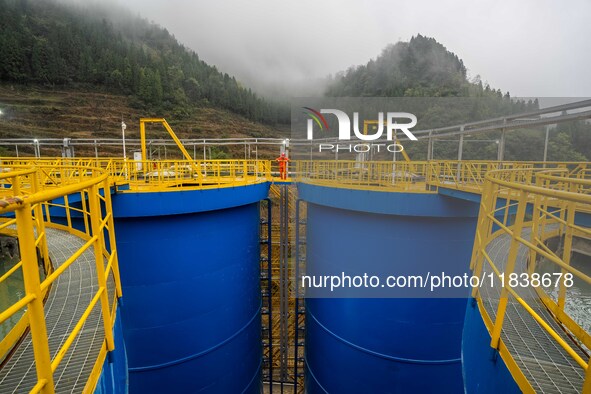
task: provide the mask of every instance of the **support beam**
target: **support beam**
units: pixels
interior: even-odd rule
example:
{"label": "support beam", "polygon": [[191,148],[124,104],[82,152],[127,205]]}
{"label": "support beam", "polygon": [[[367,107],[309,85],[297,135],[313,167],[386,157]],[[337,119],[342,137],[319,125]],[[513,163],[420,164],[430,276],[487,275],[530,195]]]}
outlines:
{"label": "support beam", "polygon": [[501,131],[501,134],[499,142],[498,153],[498,161],[503,161],[504,159],[505,143],[505,139],[506,129],[503,128]]}
{"label": "support beam", "polygon": [[460,161],[462,160],[463,152],[464,134],[463,135],[464,130],[464,126],[462,126],[461,125],[460,130],[463,133],[461,134],[460,135],[459,142],[458,157],[458,161]]}
{"label": "support beam", "polygon": [[546,125],[545,128],[545,141],[544,145],[543,162],[546,162],[547,160],[548,147],[549,141],[549,137],[550,125]]}
{"label": "support beam", "polygon": [[[193,169],[198,176],[200,181],[202,175],[199,167],[198,167],[177,136],[170,126],[164,118],[140,118],[140,132],[142,155],[142,160],[147,160],[146,155],[146,140],[145,123],[159,123],[163,125],[181,152],[184,158],[191,163]],[[166,145],[164,145],[165,153],[165,159],[166,157]]]}

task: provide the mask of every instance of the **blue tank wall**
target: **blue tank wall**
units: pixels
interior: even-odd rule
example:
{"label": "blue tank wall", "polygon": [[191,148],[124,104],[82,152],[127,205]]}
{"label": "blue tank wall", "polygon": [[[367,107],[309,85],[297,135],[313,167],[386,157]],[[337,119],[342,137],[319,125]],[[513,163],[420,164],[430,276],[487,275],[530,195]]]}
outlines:
{"label": "blue tank wall", "polygon": [[107,358],[104,363],[100,377],[94,392],[96,394],[124,394],[128,393],[128,369],[120,312],[118,308],[114,329],[115,349],[107,355]]}
{"label": "blue tank wall", "polygon": [[112,196],[124,302],[121,309],[129,367],[130,393],[190,392],[217,393],[260,392],[261,342],[259,259],[259,201],[267,196],[268,184],[245,187],[192,191],[153,193],[123,193]]}
{"label": "blue tank wall", "polygon": [[[306,298],[306,384],[308,393],[411,392],[463,392],[461,361],[461,336],[469,289],[464,298]],[[389,265],[390,274],[426,272],[438,273],[444,271],[451,275],[468,273],[477,214],[477,204],[434,194],[411,194],[378,192],[331,188],[300,184],[299,196],[308,202],[307,223],[307,273],[339,273],[346,267],[360,266],[359,270],[370,273]]]}
{"label": "blue tank wall", "polygon": [[470,394],[475,393],[483,394],[510,393],[520,393],[521,391],[510,373],[503,360],[494,349],[490,347],[491,337],[485,325],[475,300],[470,300],[467,307],[462,342],[462,362],[465,388],[465,392]]}

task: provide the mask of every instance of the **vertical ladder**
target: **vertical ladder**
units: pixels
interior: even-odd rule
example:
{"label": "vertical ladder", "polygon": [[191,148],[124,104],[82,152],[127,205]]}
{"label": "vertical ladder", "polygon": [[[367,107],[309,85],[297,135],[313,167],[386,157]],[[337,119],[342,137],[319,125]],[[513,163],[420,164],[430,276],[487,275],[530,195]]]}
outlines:
{"label": "vertical ladder", "polygon": [[306,253],[306,226],[307,224],[306,211],[301,208],[306,206],[304,200],[298,199],[295,205],[295,263],[294,296],[295,297],[294,308],[294,394],[300,393],[304,393],[304,364],[305,360],[304,356],[305,330],[305,306],[304,289],[301,288],[301,281],[298,279],[305,273]]}
{"label": "vertical ladder", "polygon": [[260,209],[260,268],[261,290],[261,323],[262,331],[261,335],[263,350],[262,354],[263,362],[262,380],[269,383],[269,393],[272,393],[273,385],[273,373],[272,308],[272,226],[272,201],[268,198],[261,202]]}
{"label": "vertical ladder", "polygon": [[288,327],[289,321],[289,309],[288,305],[289,299],[289,189],[287,185],[280,185],[280,252],[279,269],[280,279],[279,283],[280,297],[280,366],[281,364],[280,384],[281,392],[283,393],[285,383],[289,381],[287,371],[289,343],[289,331]]}

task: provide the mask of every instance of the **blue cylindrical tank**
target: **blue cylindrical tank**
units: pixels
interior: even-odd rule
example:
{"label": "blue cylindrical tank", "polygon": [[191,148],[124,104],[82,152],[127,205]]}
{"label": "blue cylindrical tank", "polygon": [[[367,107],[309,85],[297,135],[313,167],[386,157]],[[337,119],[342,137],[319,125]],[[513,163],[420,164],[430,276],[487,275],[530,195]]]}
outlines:
{"label": "blue cylindrical tank", "polygon": [[[336,393],[463,392],[461,368],[461,338],[468,288],[464,298],[306,298],[306,388],[308,393]],[[299,188],[300,197],[308,202],[307,221],[307,274],[369,273],[386,270],[391,275],[422,273],[462,275],[468,272],[477,214],[477,204],[436,194],[396,193],[342,189],[301,184]],[[375,293],[382,297],[387,293]],[[362,296],[371,296],[371,291]]]}
{"label": "blue cylindrical tank", "polygon": [[258,393],[260,389],[261,352],[259,216],[259,202],[268,195],[266,183],[242,187],[153,193],[122,193],[112,196],[123,295],[122,316],[129,367],[130,393],[188,392],[219,393]]}
{"label": "blue cylindrical tank", "polygon": [[94,394],[124,394],[128,392],[128,370],[127,359],[120,315],[120,310],[118,308],[113,333],[115,344],[115,349],[110,353],[108,358],[104,361],[99,379],[94,390]]}
{"label": "blue cylindrical tank", "polygon": [[462,343],[462,363],[465,389],[465,393],[493,394],[498,393],[517,394],[522,392],[507,366],[502,356],[498,355],[493,356],[493,351],[490,346],[491,336],[484,322],[482,315],[482,306],[477,303],[476,299],[471,299],[467,304]]}

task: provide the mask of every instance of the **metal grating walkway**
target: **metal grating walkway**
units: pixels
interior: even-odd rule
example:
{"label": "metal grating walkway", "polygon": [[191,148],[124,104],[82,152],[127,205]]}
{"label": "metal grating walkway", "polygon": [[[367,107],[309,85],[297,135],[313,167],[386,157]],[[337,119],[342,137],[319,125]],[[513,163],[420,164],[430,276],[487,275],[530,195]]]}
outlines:
{"label": "metal grating walkway", "polygon": [[[53,358],[83,314],[98,289],[94,252],[91,246],[53,283],[45,304],[45,314],[50,352]],[[54,374],[56,393],[80,393],[84,389],[104,340],[103,325],[99,302],[94,308],[86,322]],[[32,344],[28,333],[0,372],[0,393],[28,393],[37,381]],[[83,240],[64,231],[46,228],[50,256],[54,269],[58,267],[84,244]],[[115,289],[112,273],[107,282],[109,300],[114,300]]]}
{"label": "metal grating walkway", "polygon": [[[536,392],[545,393],[581,393],[585,375],[584,371],[529,313],[510,296],[509,297],[501,338],[517,364]],[[532,287],[513,289],[568,343],[573,343],[543,304]],[[487,247],[487,252],[502,273],[506,265],[511,238],[509,234],[503,234],[492,241]],[[483,305],[494,323],[500,296],[500,281],[495,277],[495,287],[484,286],[480,289]],[[527,272],[529,249],[520,244],[515,269],[516,273]],[[493,272],[486,259],[482,270],[487,273]],[[589,358],[578,347],[572,346],[584,360]],[[530,229],[523,229],[522,236],[525,240],[530,238]]]}

